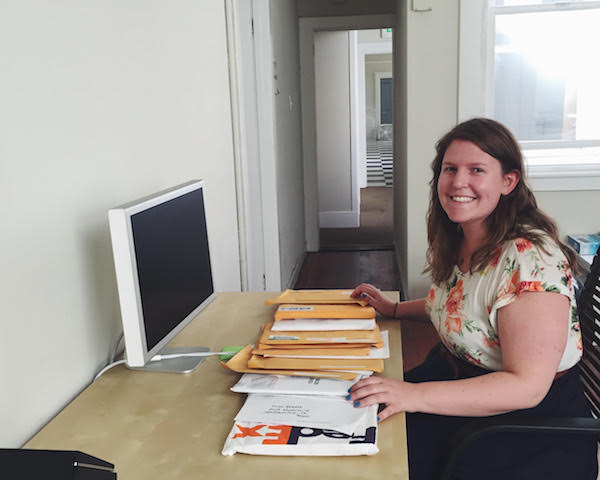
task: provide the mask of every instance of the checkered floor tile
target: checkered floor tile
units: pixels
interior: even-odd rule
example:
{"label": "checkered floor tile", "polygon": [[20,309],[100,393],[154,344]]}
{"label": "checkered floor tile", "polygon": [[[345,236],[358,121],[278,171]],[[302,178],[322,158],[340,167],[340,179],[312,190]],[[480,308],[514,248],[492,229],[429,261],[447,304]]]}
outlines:
{"label": "checkered floor tile", "polygon": [[393,182],[392,157],[392,141],[388,140],[384,141],[375,141],[369,140],[367,143],[367,186],[392,186]]}

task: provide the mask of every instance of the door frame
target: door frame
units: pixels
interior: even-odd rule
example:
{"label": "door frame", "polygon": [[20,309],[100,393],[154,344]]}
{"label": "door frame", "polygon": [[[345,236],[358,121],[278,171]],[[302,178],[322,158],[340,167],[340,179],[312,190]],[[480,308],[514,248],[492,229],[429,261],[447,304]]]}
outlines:
{"label": "door frame", "polygon": [[[269,0],[225,0],[231,92],[231,103],[238,218],[238,232],[240,248],[240,271],[243,291],[281,291],[281,273],[276,181],[276,151],[272,49]],[[241,29],[249,27],[241,22],[251,22],[252,42],[244,41],[246,37]],[[253,60],[244,63],[249,57]]]}
{"label": "door frame", "polygon": [[[316,134],[315,76],[314,55],[314,32],[321,30],[347,30],[378,29],[396,25],[396,14],[384,14],[382,15],[372,15],[337,17],[307,17],[299,19],[300,53],[301,90],[304,189],[305,211],[306,249],[310,252],[319,251],[318,191],[317,176]],[[354,184],[358,185],[358,174],[352,178]],[[362,78],[364,84],[364,60]]]}

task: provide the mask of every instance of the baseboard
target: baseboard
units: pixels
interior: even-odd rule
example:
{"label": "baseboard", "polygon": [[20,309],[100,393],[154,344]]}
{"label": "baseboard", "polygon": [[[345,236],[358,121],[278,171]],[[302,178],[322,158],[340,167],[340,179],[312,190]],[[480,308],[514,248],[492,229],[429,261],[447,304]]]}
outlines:
{"label": "baseboard", "polygon": [[299,256],[293,269],[287,284],[286,289],[293,289],[298,279],[299,274],[306,258],[307,252],[303,251]]}
{"label": "baseboard", "polygon": [[350,245],[352,244],[344,245],[336,245],[332,244],[330,245],[321,245],[319,251],[323,252],[340,251],[389,251],[394,250],[394,244],[364,244]]}
{"label": "baseboard", "polygon": [[360,225],[360,211],[324,211],[319,213],[319,228],[358,228]]}

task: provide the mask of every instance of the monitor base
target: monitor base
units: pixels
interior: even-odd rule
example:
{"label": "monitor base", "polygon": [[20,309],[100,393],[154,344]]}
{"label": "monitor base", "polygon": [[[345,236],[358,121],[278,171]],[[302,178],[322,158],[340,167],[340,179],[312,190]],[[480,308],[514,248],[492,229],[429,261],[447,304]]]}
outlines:
{"label": "monitor base", "polygon": [[[206,357],[200,356],[180,356],[173,358],[169,358],[148,362],[144,367],[127,367],[133,370],[151,371],[173,373],[189,373],[193,371],[203,362]],[[158,353],[162,356],[170,355],[206,352],[211,350],[207,347],[166,347]]]}

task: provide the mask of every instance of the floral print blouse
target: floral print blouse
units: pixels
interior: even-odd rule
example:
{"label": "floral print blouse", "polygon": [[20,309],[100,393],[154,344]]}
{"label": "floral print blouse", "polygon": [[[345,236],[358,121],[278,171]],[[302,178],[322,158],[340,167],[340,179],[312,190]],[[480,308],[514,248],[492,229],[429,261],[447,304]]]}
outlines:
{"label": "floral print blouse", "polygon": [[449,280],[442,285],[433,285],[426,300],[426,309],[445,346],[458,357],[471,363],[495,371],[503,370],[502,351],[498,335],[497,315],[498,309],[511,303],[524,291],[536,291],[557,292],[568,297],[570,301],[567,344],[557,371],[568,369],[578,362],[582,353],[581,337],[570,268],[561,250],[553,242],[546,245],[549,255],[534,245],[529,240],[520,238],[505,242],[497,251],[492,260],[482,272],[464,273],[456,266]]}

